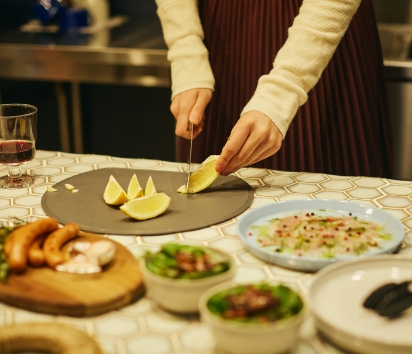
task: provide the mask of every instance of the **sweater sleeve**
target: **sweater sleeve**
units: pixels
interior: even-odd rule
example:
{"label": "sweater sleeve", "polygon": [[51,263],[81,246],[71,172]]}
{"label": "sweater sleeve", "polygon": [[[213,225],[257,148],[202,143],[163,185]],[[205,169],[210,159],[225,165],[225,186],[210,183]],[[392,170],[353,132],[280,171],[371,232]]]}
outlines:
{"label": "sweater sleeve", "polygon": [[172,89],[172,97],[184,91],[194,88],[209,88],[213,90],[215,81],[209,61],[208,56],[208,51],[203,42],[204,34],[199,15],[197,0],[156,0],[157,7],[157,13],[162,25],[164,38],[168,49],[168,59],[171,63]]}
{"label": "sweater sleeve", "polygon": [[314,87],[331,58],[348,27],[352,18],[359,6],[361,0],[304,0],[299,13],[295,19],[293,25],[289,28],[288,39],[278,53],[273,64],[273,68],[268,75],[262,76],[259,80],[255,93],[243,110],[242,114],[252,110],[257,110],[265,114],[272,119],[284,136],[299,107],[307,101],[307,93]]}

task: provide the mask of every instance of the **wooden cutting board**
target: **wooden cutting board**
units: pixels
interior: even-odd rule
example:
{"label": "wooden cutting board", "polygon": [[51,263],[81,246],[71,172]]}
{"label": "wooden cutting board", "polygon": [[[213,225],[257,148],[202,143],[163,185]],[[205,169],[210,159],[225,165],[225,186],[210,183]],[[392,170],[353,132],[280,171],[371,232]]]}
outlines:
{"label": "wooden cutting board", "polygon": [[[0,301],[7,304],[32,311],[58,315],[75,316],[90,316],[99,315],[120,308],[133,302],[143,294],[144,287],[138,261],[134,257],[125,247],[114,241],[116,248],[115,257],[109,264],[103,267],[103,272],[89,275],[73,274],[58,272],[48,267],[34,268],[29,267],[25,272],[19,275],[11,274],[6,283],[0,283]],[[103,236],[80,232],[80,237],[92,241],[104,240]]]}

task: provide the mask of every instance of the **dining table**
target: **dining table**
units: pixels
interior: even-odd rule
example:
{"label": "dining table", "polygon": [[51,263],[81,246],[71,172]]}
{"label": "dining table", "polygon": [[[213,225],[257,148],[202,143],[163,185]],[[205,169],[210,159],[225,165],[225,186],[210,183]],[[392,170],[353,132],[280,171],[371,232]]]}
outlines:
{"label": "dining table", "polygon": [[[223,353],[217,349],[210,328],[196,315],[177,315],[162,309],[151,296],[150,289],[136,301],[126,306],[96,316],[80,317],[54,315],[30,311],[0,303],[0,327],[34,322],[70,325],[92,337],[104,353],[111,354],[153,353],[206,354]],[[249,210],[273,203],[284,201],[304,199],[321,199],[351,201],[383,209],[401,221],[405,229],[405,238],[396,252],[412,258],[412,181],[395,180],[377,177],[342,176],[319,173],[295,172],[247,167],[239,170],[234,175],[245,181],[252,187],[254,196]],[[33,160],[23,166],[23,170],[35,177],[35,183],[28,188],[16,189],[0,189],[0,222],[6,223],[12,218],[31,220],[48,217],[42,207],[42,198],[48,187],[74,176],[95,170],[107,168],[181,172],[185,172],[186,164],[182,163],[139,158],[135,159],[91,154],[78,154],[55,151],[38,150]],[[101,234],[125,246],[136,259],[165,243],[196,243],[216,248],[232,254],[237,264],[234,281],[238,283],[279,282],[297,287],[306,295],[317,272],[303,272],[284,268],[264,261],[248,251],[237,232],[237,224],[242,214],[221,223],[192,231],[158,235],[129,235]],[[317,332],[313,318],[309,315],[301,327],[299,341],[291,353],[295,354],[336,353],[346,353],[343,349],[338,348]],[[0,167],[2,174],[7,174],[7,167]]]}

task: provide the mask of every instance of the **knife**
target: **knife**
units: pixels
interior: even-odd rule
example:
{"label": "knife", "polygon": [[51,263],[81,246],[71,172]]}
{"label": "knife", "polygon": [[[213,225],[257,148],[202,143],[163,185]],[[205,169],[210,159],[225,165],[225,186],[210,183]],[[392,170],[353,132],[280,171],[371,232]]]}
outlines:
{"label": "knife", "polygon": [[193,139],[193,123],[189,123],[190,135],[190,140],[187,157],[187,162],[186,181],[186,190],[188,189],[190,176],[191,168],[192,147]]}

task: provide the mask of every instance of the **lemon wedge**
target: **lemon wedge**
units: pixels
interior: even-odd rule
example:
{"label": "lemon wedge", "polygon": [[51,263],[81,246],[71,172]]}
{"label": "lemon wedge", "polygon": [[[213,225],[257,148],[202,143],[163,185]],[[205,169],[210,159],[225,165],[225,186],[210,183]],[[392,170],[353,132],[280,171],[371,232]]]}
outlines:
{"label": "lemon wedge", "polygon": [[142,189],[138,180],[136,176],[136,174],[134,174],[131,179],[128,186],[127,193],[129,200],[141,197],[143,196],[143,189]]}
{"label": "lemon wedge", "polygon": [[182,185],[176,192],[187,194],[185,193],[196,193],[206,188],[212,184],[217,178],[219,175],[219,173],[215,171],[216,165],[219,155],[211,155],[200,165],[198,169],[194,171],[190,177],[188,187],[186,191],[186,185]]}
{"label": "lemon wedge", "polygon": [[140,198],[134,199],[120,206],[120,209],[127,215],[135,219],[141,220],[145,220],[153,218],[165,212],[169,206],[172,199],[164,193],[157,193],[147,196],[145,196]]}
{"label": "lemon wedge", "polygon": [[149,196],[157,193],[154,183],[151,176],[150,175],[146,185],[144,193],[145,196]]}
{"label": "lemon wedge", "polygon": [[108,183],[106,186],[103,196],[105,202],[110,205],[119,205],[129,201],[129,199],[126,193],[114,177],[111,175]]}

